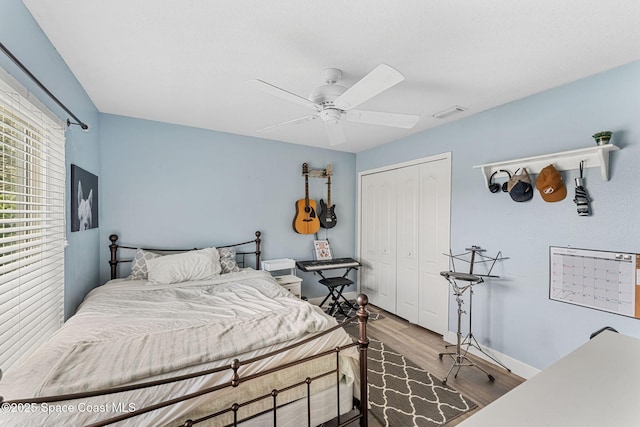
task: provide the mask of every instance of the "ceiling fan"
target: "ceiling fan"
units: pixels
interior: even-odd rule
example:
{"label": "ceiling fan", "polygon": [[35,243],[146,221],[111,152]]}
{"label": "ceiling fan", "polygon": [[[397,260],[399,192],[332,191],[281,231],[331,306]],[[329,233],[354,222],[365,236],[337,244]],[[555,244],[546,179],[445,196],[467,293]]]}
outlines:
{"label": "ceiling fan", "polygon": [[259,132],[269,131],[284,126],[299,124],[319,118],[323,120],[329,137],[330,145],[336,145],[347,141],[341,123],[342,119],[353,122],[395,127],[408,129],[413,127],[417,122],[420,116],[395,113],[360,110],[354,108],[404,80],[404,76],[393,68],[385,64],[381,64],[349,88],[336,84],[342,76],[342,72],[334,68],[327,68],[321,72],[321,78],[325,84],[313,90],[308,99],[290,92],[259,79],[251,80],[245,84],[270,94],[313,110],[313,114],[269,126],[259,130]]}

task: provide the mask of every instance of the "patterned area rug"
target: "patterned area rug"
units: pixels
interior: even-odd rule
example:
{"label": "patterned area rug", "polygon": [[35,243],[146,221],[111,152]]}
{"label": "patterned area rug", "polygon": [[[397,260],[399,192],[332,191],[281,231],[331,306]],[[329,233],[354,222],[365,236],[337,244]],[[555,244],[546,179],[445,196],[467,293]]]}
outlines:
{"label": "patterned area rug", "polygon": [[477,405],[450,387],[442,384],[440,380],[382,342],[370,337],[370,344],[368,350],[368,372],[370,411],[384,426],[394,427],[405,426],[440,426],[476,407]]}

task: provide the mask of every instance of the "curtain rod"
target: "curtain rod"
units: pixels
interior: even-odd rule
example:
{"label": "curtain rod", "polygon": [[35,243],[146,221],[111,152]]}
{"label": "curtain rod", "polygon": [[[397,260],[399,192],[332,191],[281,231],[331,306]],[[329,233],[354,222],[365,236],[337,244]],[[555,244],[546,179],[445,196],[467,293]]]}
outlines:
{"label": "curtain rod", "polygon": [[33,80],[43,91],[76,121],[75,123],[67,119],[67,126],[74,125],[79,125],[83,130],[87,130],[90,127],[85,123],[83,122],[75,115],[60,101],[26,68],[0,41],[0,48],[19,68]]}

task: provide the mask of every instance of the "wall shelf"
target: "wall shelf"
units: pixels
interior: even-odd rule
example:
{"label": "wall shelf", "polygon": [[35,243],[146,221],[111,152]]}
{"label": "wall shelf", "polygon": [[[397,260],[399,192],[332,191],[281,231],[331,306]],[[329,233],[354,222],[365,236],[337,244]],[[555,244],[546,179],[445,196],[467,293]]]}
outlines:
{"label": "wall shelf", "polygon": [[552,163],[558,171],[579,169],[580,162],[584,160],[584,168],[592,168],[599,167],[601,171],[602,179],[608,181],[609,152],[620,150],[618,146],[610,144],[605,145],[597,146],[549,154],[493,163],[474,166],[474,168],[480,168],[487,184],[492,173],[501,169],[509,170],[512,175],[519,168],[525,167],[530,175],[537,174],[542,169]]}

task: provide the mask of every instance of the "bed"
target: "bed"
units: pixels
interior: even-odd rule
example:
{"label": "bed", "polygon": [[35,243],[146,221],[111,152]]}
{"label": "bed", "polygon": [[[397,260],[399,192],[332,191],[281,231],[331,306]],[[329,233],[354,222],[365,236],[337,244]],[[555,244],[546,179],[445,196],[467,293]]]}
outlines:
{"label": "bed", "polygon": [[[54,336],[34,353],[23,358],[0,379],[0,394],[3,398],[0,425],[123,425],[176,426],[276,425],[281,426],[367,424],[366,337],[366,295],[358,296],[358,315],[359,339],[352,339],[337,322],[318,308],[294,296],[276,282],[268,272],[260,271],[261,233],[256,231],[255,239],[236,244],[198,249],[148,249],[118,244],[118,235],[109,236],[111,280],[88,294],[76,312]],[[128,277],[117,278],[125,262],[130,265]],[[248,263],[251,256],[255,262],[252,267]]]}

